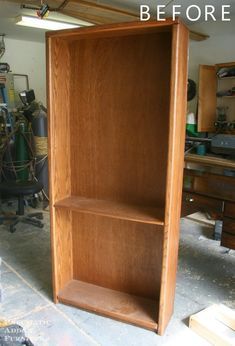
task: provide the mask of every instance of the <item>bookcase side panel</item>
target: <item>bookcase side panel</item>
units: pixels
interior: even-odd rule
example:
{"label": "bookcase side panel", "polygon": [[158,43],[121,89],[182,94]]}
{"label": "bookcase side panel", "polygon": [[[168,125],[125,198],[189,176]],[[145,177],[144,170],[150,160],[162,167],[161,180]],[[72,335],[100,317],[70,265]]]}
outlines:
{"label": "bookcase side panel", "polygon": [[54,298],[56,302],[59,293],[73,278],[73,260],[72,241],[73,243],[72,234],[72,212],[68,210],[58,209],[54,211],[54,227],[56,231],[53,238],[54,247],[53,254],[53,259],[54,265],[53,269],[54,283]]}
{"label": "bookcase side panel", "polygon": [[58,292],[68,280],[72,280],[72,259],[66,255],[71,252],[71,222],[68,221],[71,217],[69,212],[56,215],[54,208],[55,202],[71,194],[70,133],[70,104],[69,100],[70,90],[70,57],[68,45],[65,40],[49,37],[47,40],[47,83],[48,105],[49,133],[49,168],[50,190],[51,233],[52,260],[53,266],[53,280],[54,298],[56,302]]}
{"label": "bookcase side panel", "polygon": [[184,158],[185,124],[186,120],[187,92],[187,80],[188,50],[188,29],[182,24],[173,25],[172,58],[171,91],[170,114],[169,143],[166,195],[165,223],[163,260],[160,303],[159,322],[158,334],[163,334],[171,316],[173,311],[176,279],[178,252],[180,215],[181,207],[182,189]]}

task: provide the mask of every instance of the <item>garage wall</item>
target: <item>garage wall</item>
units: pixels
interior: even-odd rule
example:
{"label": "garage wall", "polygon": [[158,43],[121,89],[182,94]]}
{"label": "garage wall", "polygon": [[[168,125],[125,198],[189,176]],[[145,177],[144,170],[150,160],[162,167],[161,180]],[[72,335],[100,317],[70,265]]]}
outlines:
{"label": "garage wall", "polygon": [[[190,41],[189,63],[189,77],[198,82],[198,68],[199,64],[212,64],[224,62],[235,61],[235,37],[234,33],[235,29],[235,16],[233,16],[231,22],[210,22],[192,25],[190,29],[210,35],[208,40],[200,42]],[[46,73],[45,50],[45,44],[41,42],[35,42],[18,40],[14,39],[6,38],[6,52],[1,61],[5,61],[9,63],[13,72],[18,73],[28,74],[31,88],[35,89],[37,99],[46,104]],[[190,104],[190,110],[195,111],[197,102],[193,101]]]}
{"label": "garage wall", "polygon": [[[198,84],[198,70],[199,64],[207,64],[212,65],[218,63],[228,62],[235,61],[235,16],[231,17],[231,22],[209,22],[190,26],[190,29],[204,33],[209,35],[211,37],[205,41],[200,42],[192,41],[190,42],[189,61],[189,78],[194,79]],[[192,101],[190,104],[190,110],[195,111],[196,107],[196,102]]]}
{"label": "garage wall", "polygon": [[[7,62],[10,66],[13,73],[28,74],[29,78],[30,88],[34,89],[37,100],[42,102],[46,105],[46,68],[45,47],[45,43],[39,42],[35,42],[27,41],[12,39],[6,37],[5,40],[6,48],[6,52],[0,61]],[[24,87],[23,79],[21,83]]]}

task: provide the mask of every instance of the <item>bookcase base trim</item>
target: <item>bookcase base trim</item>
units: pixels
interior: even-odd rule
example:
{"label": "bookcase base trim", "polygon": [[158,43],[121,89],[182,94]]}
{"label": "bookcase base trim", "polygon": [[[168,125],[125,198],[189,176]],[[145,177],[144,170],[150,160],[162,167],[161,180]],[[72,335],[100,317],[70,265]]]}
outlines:
{"label": "bookcase base trim", "polygon": [[58,300],[62,303],[80,308],[88,311],[124,322],[148,329],[157,332],[158,325],[154,319],[157,319],[157,301],[129,294],[98,286],[77,280],[72,280],[58,293]]}

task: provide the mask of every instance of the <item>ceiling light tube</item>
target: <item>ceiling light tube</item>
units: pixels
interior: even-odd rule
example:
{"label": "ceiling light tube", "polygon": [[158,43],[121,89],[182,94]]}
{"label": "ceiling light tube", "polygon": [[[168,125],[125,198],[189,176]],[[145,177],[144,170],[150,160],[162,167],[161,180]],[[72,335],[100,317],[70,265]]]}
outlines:
{"label": "ceiling light tube", "polygon": [[48,19],[42,19],[35,17],[27,16],[23,15],[17,17],[15,23],[18,25],[23,26],[30,27],[47,30],[56,30],[67,29],[76,28],[80,26],[77,24],[68,23],[64,22],[56,21]]}

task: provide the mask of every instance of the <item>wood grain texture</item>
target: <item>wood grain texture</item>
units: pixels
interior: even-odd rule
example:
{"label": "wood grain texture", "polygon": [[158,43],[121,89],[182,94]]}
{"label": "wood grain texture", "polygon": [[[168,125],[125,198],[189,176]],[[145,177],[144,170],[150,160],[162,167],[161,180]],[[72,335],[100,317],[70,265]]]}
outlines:
{"label": "wood grain texture", "polygon": [[[53,274],[53,281],[54,297],[56,302],[58,290],[63,286],[67,279],[71,278],[71,266],[72,262],[68,260],[67,255],[71,249],[69,225],[64,233],[62,231],[64,227],[63,215],[56,216],[53,206],[57,199],[61,199],[71,194],[71,184],[70,153],[69,112],[70,108],[69,99],[70,76],[69,69],[64,67],[69,63],[69,50],[65,41],[59,41],[55,38],[53,41],[49,38],[47,41],[47,83],[49,131],[49,139],[48,143],[49,147],[48,153],[49,157],[50,204],[51,220],[51,242],[52,252]],[[65,215],[69,217],[68,211]]]}
{"label": "wood grain texture", "polygon": [[136,19],[138,18],[138,14],[131,11],[126,10],[120,7],[111,6],[99,3],[95,3],[91,1],[87,0],[73,0],[69,2],[71,2],[78,3],[76,4],[87,6],[85,7],[91,8],[97,10],[101,10],[118,14],[133,17]]}
{"label": "wood grain texture", "polygon": [[226,233],[223,229],[221,239],[221,246],[226,247],[226,248],[235,250],[235,235],[227,232]]}
{"label": "wood grain texture", "polygon": [[81,212],[89,214],[105,216],[112,218],[139,222],[143,223],[150,224],[164,225],[164,209],[156,208],[152,208],[140,205],[131,205],[112,201],[91,199],[80,197],[72,196],[65,199],[56,202],[55,207],[59,208],[64,208],[78,212],[82,213]]}
{"label": "wood grain texture", "polygon": [[73,279],[73,261],[72,242],[73,244],[72,235],[72,212],[69,210],[55,210],[54,213],[54,218],[55,222],[53,225],[53,230],[57,230],[56,231],[53,237],[53,245],[52,243],[54,253],[53,258],[54,264],[53,268],[54,286],[54,298],[56,302],[58,293],[67,283],[69,281]]}
{"label": "wood grain texture", "polygon": [[[81,281],[86,285],[91,284],[99,286],[100,290],[119,291],[118,295],[112,292],[107,306],[99,307],[99,312],[110,316],[106,311],[114,311],[117,302],[120,307],[113,317],[155,330],[159,321],[159,334],[163,333],[172,313],[173,306],[177,260],[179,223],[182,183],[184,132],[186,109],[188,30],[181,24],[169,20],[165,22],[132,23],[77,30],[68,30],[47,35],[48,40],[50,127],[50,160],[52,227],[52,245],[54,269],[54,290],[55,300],[64,295],[64,302],[82,307],[82,301],[90,298],[86,308],[95,311],[99,295],[95,295],[96,290],[91,289],[92,294],[77,296]],[[134,316],[122,312],[125,294],[139,297],[134,306]],[[143,298],[151,301],[151,323],[146,317],[149,313],[149,304],[138,304]]]}
{"label": "wood grain texture", "polygon": [[[47,78],[48,109],[49,123],[49,146],[50,176],[51,196],[52,204],[57,200],[62,198],[71,194],[71,178],[70,155],[70,104],[69,100],[70,94],[70,68],[65,68],[70,62],[70,56],[68,46],[64,40],[48,39],[47,42]],[[59,160],[53,158],[58,156]]]}
{"label": "wood grain texture", "polygon": [[225,217],[223,219],[223,231],[232,235],[235,237],[235,218],[231,218]]}
{"label": "wood grain texture", "polygon": [[90,311],[123,321],[144,327],[145,328],[156,331],[157,330],[156,315],[156,301],[154,300],[143,298],[117,291],[112,290],[76,280],[73,280],[67,284],[63,290],[59,294],[59,301],[63,303],[81,308]]}
{"label": "wood grain texture", "polygon": [[179,233],[179,227],[181,207],[183,174],[185,134],[187,86],[188,42],[189,36],[187,28],[182,25],[176,25],[173,27],[171,73],[171,91],[169,131],[168,136],[168,153],[167,157],[168,163],[167,171],[166,190],[165,222],[167,226],[165,227],[164,240],[163,263],[162,270],[161,289],[159,318],[159,324],[158,333],[163,334],[169,320],[173,311],[176,277],[178,253]]}
{"label": "wood grain texture", "polygon": [[72,194],[96,199],[111,200],[132,204],[140,204],[155,207],[164,207],[165,197],[167,151],[168,147],[167,136],[169,121],[167,114],[169,114],[170,84],[171,38],[170,33],[151,34],[99,39],[81,40],[71,44],[71,59],[78,63],[73,65],[72,75],[79,77],[72,80],[71,89],[71,112],[78,115],[71,125],[71,158],[73,175],[80,178],[72,180]]}
{"label": "wood grain texture", "polygon": [[[159,226],[132,222],[124,220],[112,219],[101,216],[78,213],[73,213],[73,237],[74,279],[76,279],[112,289],[144,297],[155,299],[156,303],[158,302],[160,288],[163,234],[163,227]],[[158,313],[156,309],[156,318]]]}
{"label": "wood grain texture", "polygon": [[121,36],[141,34],[159,33],[164,31],[171,32],[171,28],[173,24],[179,23],[179,20],[174,21],[169,18],[165,19],[167,20],[156,23],[155,21],[150,21],[146,22],[136,21],[124,23],[118,23],[105,25],[101,25],[81,28],[77,29],[66,29],[68,30],[50,31],[46,32],[46,36],[49,37],[66,38],[66,41],[73,41],[82,39],[93,38],[99,38]]}
{"label": "wood grain texture", "polygon": [[[224,212],[224,216],[230,217],[235,219],[235,203],[228,203],[227,201],[225,204]],[[235,192],[234,194],[234,202],[235,202]]]}
{"label": "wood grain texture", "polygon": [[71,0],[68,5],[62,11],[63,14],[79,19],[86,21],[93,24],[108,24],[115,23],[128,22],[134,20],[138,20],[138,13],[134,13],[122,6],[115,6],[101,3],[96,1],[97,2],[82,0]]}
{"label": "wood grain texture", "polygon": [[199,70],[199,85],[198,108],[198,132],[215,132],[215,128],[214,124],[216,120],[216,107],[217,103],[216,101],[217,83],[216,70],[215,66],[205,65],[200,65]]}
{"label": "wood grain texture", "polygon": [[84,21],[88,23],[88,25],[101,25],[105,24],[118,23],[134,21],[137,19],[131,15],[123,14],[116,11],[110,12],[112,11],[103,11],[101,8],[98,12],[97,9],[89,8],[86,7],[88,6],[80,6],[79,4],[79,8],[76,3],[75,5],[74,3],[69,7],[71,8],[66,8],[62,11],[64,15],[65,15],[76,18],[76,19]]}

